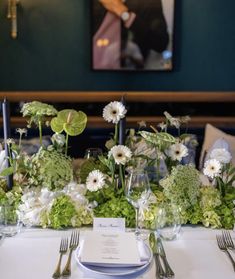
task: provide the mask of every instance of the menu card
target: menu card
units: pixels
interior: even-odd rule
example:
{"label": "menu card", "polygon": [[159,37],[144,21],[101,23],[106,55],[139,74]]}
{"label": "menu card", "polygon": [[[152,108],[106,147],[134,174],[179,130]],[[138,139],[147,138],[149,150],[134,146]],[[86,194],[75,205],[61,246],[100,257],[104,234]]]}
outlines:
{"label": "menu card", "polygon": [[85,264],[89,264],[103,266],[137,266],[142,265],[137,245],[137,241],[134,233],[118,232],[112,231],[94,232],[96,231],[90,232],[89,231],[85,233],[84,241],[81,252],[80,257],[80,261]]}

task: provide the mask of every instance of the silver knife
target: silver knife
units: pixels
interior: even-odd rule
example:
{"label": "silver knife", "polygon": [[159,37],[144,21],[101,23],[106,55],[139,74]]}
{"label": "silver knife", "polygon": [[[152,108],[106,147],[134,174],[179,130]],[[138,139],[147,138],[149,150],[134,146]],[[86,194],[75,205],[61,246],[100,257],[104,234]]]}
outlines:
{"label": "silver knife", "polygon": [[165,251],[163,246],[162,241],[160,238],[157,238],[157,242],[158,252],[162,259],[163,263],[165,267],[165,269],[166,277],[169,278],[174,277],[175,274],[174,273],[168,262]]}
{"label": "silver knife", "polygon": [[149,238],[149,243],[152,250],[155,261],[156,269],[156,277],[159,278],[165,278],[166,275],[164,270],[162,266],[162,264],[160,260],[160,256],[158,252],[157,244],[155,236],[156,235],[152,232],[151,231]]}

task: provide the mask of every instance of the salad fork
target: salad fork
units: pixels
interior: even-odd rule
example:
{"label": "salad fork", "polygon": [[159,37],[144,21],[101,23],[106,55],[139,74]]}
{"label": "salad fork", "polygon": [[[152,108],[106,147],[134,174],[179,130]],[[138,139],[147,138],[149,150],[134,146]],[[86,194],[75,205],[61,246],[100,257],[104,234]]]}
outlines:
{"label": "salad fork", "polygon": [[231,236],[229,232],[230,231],[227,231],[223,230],[222,232],[222,236],[224,241],[227,248],[231,250],[235,250],[235,247]]}
{"label": "salad fork", "polygon": [[59,260],[55,271],[52,276],[52,278],[60,278],[61,274],[61,273],[60,269],[61,265],[62,256],[67,252],[68,248],[68,238],[62,238],[60,244],[59,252],[60,254]]}
{"label": "salad fork", "polygon": [[220,250],[226,253],[230,260],[233,266],[235,272],[235,263],[232,257],[227,249],[223,239],[222,236],[216,235],[217,243]]}
{"label": "salad fork", "polygon": [[67,261],[67,262],[62,273],[62,276],[66,277],[71,275],[71,259],[72,253],[77,247],[79,243],[79,231],[73,231],[71,235],[69,247],[70,251],[69,250],[69,255]]}

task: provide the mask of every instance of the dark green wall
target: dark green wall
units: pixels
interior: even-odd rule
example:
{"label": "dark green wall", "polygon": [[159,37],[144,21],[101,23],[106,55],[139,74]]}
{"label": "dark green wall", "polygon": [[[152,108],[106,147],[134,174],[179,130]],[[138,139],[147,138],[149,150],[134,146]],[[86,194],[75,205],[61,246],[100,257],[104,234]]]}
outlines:
{"label": "dark green wall", "polygon": [[169,72],[93,72],[90,67],[89,11],[90,7],[89,0],[22,0],[18,10],[18,22],[19,34],[17,40],[11,40],[10,35],[10,23],[6,18],[6,10],[7,0],[1,0],[0,5],[0,90],[4,91],[19,90],[83,90],[95,91],[100,90],[164,90],[175,91],[193,90],[220,91],[235,90],[235,0],[176,0],[175,12],[174,72]]}

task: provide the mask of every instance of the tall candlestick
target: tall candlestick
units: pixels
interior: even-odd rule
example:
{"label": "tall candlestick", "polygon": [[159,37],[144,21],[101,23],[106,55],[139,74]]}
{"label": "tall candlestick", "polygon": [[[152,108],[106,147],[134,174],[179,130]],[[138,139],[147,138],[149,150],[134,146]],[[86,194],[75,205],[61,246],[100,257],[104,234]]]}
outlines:
{"label": "tall candlestick", "polygon": [[[6,140],[10,138],[10,120],[9,105],[8,100],[7,102],[6,97],[2,103],[2,108],[3,122],[4,140],[5,149],[6,163],[6,167],[10,167],[10,159],[9,161],[10,155],[10,150]],[[13,185],[13,174],[6,176],[7,182],[7,189],[10,190],[12,189]]]}
{"label": "tall candlestick", "polygon": [[[126,117],[122,118],[119,122],[119,144],[121,145],[125,145],[125,139],[126,123]],[[125,107],[126,103],[124,96],[122,96],[121,101],[121,102]]]}

